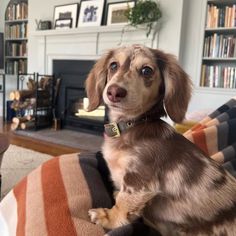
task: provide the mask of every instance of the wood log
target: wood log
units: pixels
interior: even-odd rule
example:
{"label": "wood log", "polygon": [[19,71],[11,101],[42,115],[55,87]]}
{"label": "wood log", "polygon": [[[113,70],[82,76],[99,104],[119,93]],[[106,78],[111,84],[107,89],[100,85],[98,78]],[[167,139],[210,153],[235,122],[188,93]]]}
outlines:
{"label": "wood log", "polygon": [[26,119],[29,121],[34,119],[34,115],[26,115]]}
{"label": "wood log", "polygon": [[[11,108],[16,110],[23,109],[34,109],[36,105],[36,99],[34,98],[30,98],[32,99],[26,99],[23,101],[14,100],[12,104],[11,103]],[[37,103],[37,108],[40,108],[47,107],[52,104],[51,103],[49,99],[39,99]]]}
{"label": "wood log", "polygon": [[14,123],[13,122],[10,126],[11,130],[13,131],[17,129],[18,128],[18,124]]}
{"label": "wood log", "polygon": [[31,78],[29,78],[27,84],[28,89],[31,90],[35,90],[36,88],[36,84],[35,80],[34,80]]}
{"label": "wood log", "polygon": [[21,123],[28,121],[27,117],[25,116],[23,117],[14,117],[12,120],[12,122],[18,125]]}
{"label": "wood log", "polygon": [[33,106],[30,102],[29,100],[26,100],[22,102],[20,101],[14,100],[12,104],[11,103],[11,108],[15,110],[26,109],[32,109],[33,107]]}
{"label": "wood log", "polygon": [[19,91],[15,91],[15,99],[19,101],[20,100],[21,100],[32,97],[35,95],[35,91],[33,90],[17,90]]}
{"label": "wood log", "polygon": [[11,91],[13,92],[10,92],[9,98],[11,99],[9,100],[14,100],[15,98],[15,91]]}
{"label": "wood log", "polygon": [[35,121],[33,120],[31,120],[20,124],[20,126],[22,130],[29,129],[33,129],[35,126]]}
{"label": "wood log", "polygon": [[[36,94],[36,91],[34,90],[17,90],[19,91],[15,91],[15,99],[19,101],[19,100],[23,100],[27,98],[35,98]],[[37,93],[38,94],[38,98],[49,98],[50,96],[50,95],[49,91],[45,90],[38,90]]]}
{"label": "wood log", "polygon": [[46,76],[47,77],[42,77],[39,82],[38,84],[39,88],[41,88],[43,90],[49,90],[50,86],[50,85],[52,82],[52,77]]}

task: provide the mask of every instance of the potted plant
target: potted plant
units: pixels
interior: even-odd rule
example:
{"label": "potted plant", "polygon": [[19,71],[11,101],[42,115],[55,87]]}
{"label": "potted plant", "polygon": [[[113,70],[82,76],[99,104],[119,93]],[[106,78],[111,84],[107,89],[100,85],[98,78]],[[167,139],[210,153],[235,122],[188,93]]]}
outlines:
{"label": "potted plant", "polygon": [[126,13],[126,15],[129,21],[130,25],[137,27],[140,25],[146,24],[147,30],[147,38],[153,28],[153,25],[160,19],[162,15],[159,4],[156,2],[152,0],[138,0],[133,8],[129,8]]}

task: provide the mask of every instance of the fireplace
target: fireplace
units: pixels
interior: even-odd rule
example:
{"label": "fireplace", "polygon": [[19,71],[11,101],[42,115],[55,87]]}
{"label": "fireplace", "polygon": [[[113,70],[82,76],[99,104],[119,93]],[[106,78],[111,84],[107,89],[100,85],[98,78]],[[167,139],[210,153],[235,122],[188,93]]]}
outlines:
{"label": "fireplace", "polygon": [[62,128],[66,128],[90,133],[103,134],[103,126],[105,118],[105,106],[100,106],[95,112],[86,112],[85,109],[88,103],[86,96],[85,87],[85,80],[94,63],[94,60],[53,60],[53,73],[55,77],[61,79],[60,84],[59,91],[56,104],[56,117],[60,119]]}

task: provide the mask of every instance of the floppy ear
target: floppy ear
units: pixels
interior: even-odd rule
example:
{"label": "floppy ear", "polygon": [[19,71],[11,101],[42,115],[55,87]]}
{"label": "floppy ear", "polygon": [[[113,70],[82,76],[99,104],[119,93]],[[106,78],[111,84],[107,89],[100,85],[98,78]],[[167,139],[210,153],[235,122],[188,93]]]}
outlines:
{"label": "floppy ear", "polygon": [[89,105],[87,109],[87,111],[92,111],[94,110],[101,104],[102,100],[102,94],[106,84],[107,74],[107,65],[108,61],[111,56],[113,51],[108,51],[110,52],[103,56],[96,63],[93,67],[88,76],[85,83],[86,93],[87,91],[87,96],[89,100]]}
{"label": "floppy ear", "polygon": [[178,62],[174,56],[170,54],[167,54],[163,52],[158,50],[154,50],[157,59],[157,63],[161,73],[164,80],[165,92],[164,99],[164,103],[166,111],[170,118],[175,122],[181,122],[185,118],[185,114],[187,110],[188,104],[191,97],[192,87],[192,83],[185,71],[181,68]]}

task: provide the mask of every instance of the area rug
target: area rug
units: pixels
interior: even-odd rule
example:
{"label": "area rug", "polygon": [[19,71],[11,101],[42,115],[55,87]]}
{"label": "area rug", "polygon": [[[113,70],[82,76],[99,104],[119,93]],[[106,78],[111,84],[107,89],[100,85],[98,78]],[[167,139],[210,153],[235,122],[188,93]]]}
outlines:
{"label": "area rug", "polygon": [[103,137],[102,136],[85,133],[66,129],[59,130],[57,131],[53,129],[47,128],[49,129],[44,129],[36,131],[27,131],[19,130],[15,131],[15,134],[29,137],[40,140],[70,147],[74,148],[78,148],[82,150],[91,151],[95,152],[101,150],[101,146],[103,141]]}
{"label": "area rug", "polygon": [[2,178],[2,186],[1,193],[2,191],[1,197],[4,197],[12,188],[17,183],[25,176],[29,173],[34,169],[44,162],[52,158],[52,156],[42,153],[27,149],[14,145],[10,145],[8,149],[4,154],[1,168]]}

